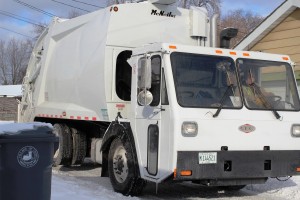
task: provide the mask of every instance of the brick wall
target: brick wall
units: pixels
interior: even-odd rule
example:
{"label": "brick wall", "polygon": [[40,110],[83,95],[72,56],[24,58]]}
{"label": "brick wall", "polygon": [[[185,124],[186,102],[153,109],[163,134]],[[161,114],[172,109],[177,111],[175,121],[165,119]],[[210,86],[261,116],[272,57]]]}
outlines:
{"label": "brick wall", "polygon": [[0,97],[0,121],[17,121],[18,111],[18,106],[17,101],[15,97]]}

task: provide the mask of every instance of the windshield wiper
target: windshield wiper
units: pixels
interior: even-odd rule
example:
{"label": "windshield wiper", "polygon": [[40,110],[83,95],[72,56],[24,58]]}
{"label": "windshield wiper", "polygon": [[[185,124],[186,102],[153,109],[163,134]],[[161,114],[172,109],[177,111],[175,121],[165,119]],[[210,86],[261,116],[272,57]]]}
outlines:
{"label": "windshield wiper", "polygon": [[219,114],[224,105],[224,103],[226,99],[226,97],[230,96],[228,94],[231,89],[234,96],[234,89],[233,87],[234,85],[232,81],[230,76],[229,75],[227,70],[226,69],[226,73],[228,81],[228,85],[226,90],[222,97],[220,103],[218,104],[220,104],[216,112],[213,116],[215,118],[216,116],[217,118]]}
{"label": "windshield wiper", "polygon": [[257,86],[253,80],[253,78],[251,70],[249,70],[249,74],[251,79],[251,83],[249,85],[252,89],[255,96],[256,93],[259,99],[260,99],[262,103],[265,108],[270,109],[276,118],[276,119],[280,119],[281,117],[278,112],[274,108],[267,99],[266,97],[261,90],[259,86]]}
{"label": "windshield wiper", "polygon": [[218,116],[220,112],[223,107],[225,100],[228,95],[229,91],[232,90],[233,92],[233,84],[229,84],[231,85],[228,85],[226,90],[224,94],[221,99],[220,104],[216,112],[213,116],[214,118]]}
{"label": "windshield wiper", "polygon": [[261,101],[265,108],[270,109],[273,113],[276,118],[276,119],[280,119],[281,117],[278,112],[274,108],[267,99],[265,95],[262,92],[259,86],[258,87],[255,83],[251,83],[250,85],[256,92],[258,97]]}

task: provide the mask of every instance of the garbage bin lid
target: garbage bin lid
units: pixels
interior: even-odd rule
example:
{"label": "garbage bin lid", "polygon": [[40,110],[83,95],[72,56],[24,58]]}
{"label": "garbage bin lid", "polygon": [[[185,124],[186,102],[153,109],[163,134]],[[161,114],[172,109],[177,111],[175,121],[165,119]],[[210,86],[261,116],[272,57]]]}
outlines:
{"label": "garbage bin lid", "polygon": [[21,136],[31,135],[33,134],[38,137],[44,137],[46,133],[48,136],[50,132],[51,134],[53,129],[53,128],[51,124],[47,123],[35,122],[31,123],[0,123],[0,138],[4,138],[7,136],[12,136],[23,135]]}

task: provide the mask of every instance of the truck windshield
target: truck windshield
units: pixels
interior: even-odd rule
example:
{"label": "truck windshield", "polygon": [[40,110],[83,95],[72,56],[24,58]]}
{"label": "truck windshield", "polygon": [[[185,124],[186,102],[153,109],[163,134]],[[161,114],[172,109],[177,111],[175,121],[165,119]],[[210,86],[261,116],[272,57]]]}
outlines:
{"label": "truck windshield", "polygon": [[299,99],[293,75],[291,66],[287,63],[276,62],[272,61],[267,61],[248,59],[238,59],[237,64],[239,72],[240,81],[242,86],[242,91],[244,98],[246,107],[250,109],[275,110],[288,110],[292,111],[295,110],[299,110]]}
{"label": "truck windshield", "polygon": [[242,105],[239,90],[237,84],[237,78],[234,60],[228,57],[214,56],[175,52],[171,54],[171,61],[178,103],[183,107],[223,108],[241,108]]}

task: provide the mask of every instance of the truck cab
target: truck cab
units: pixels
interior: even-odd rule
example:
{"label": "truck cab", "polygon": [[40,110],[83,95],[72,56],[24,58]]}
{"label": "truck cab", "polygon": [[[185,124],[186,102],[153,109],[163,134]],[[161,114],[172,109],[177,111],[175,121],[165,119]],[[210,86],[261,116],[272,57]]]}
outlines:
{"label": "truck cab", "polygon": [[298,174],[300,165],[299,136],[300,126],[297,118],[300,108],[299,98],[293,72],[292,64],[288,56],[253,52],[236,51],[225,49],[197,47],[164,43],[160,43],[134,49],[129,62],[132,67],[131,114],[130,120],[137,148],[137,157],[142,178],[151,181],[160,182],[170,177],[174,180],[187,180],[196,181],[208,185],[242,185],[265,182],[268,177],[290,176]]}

